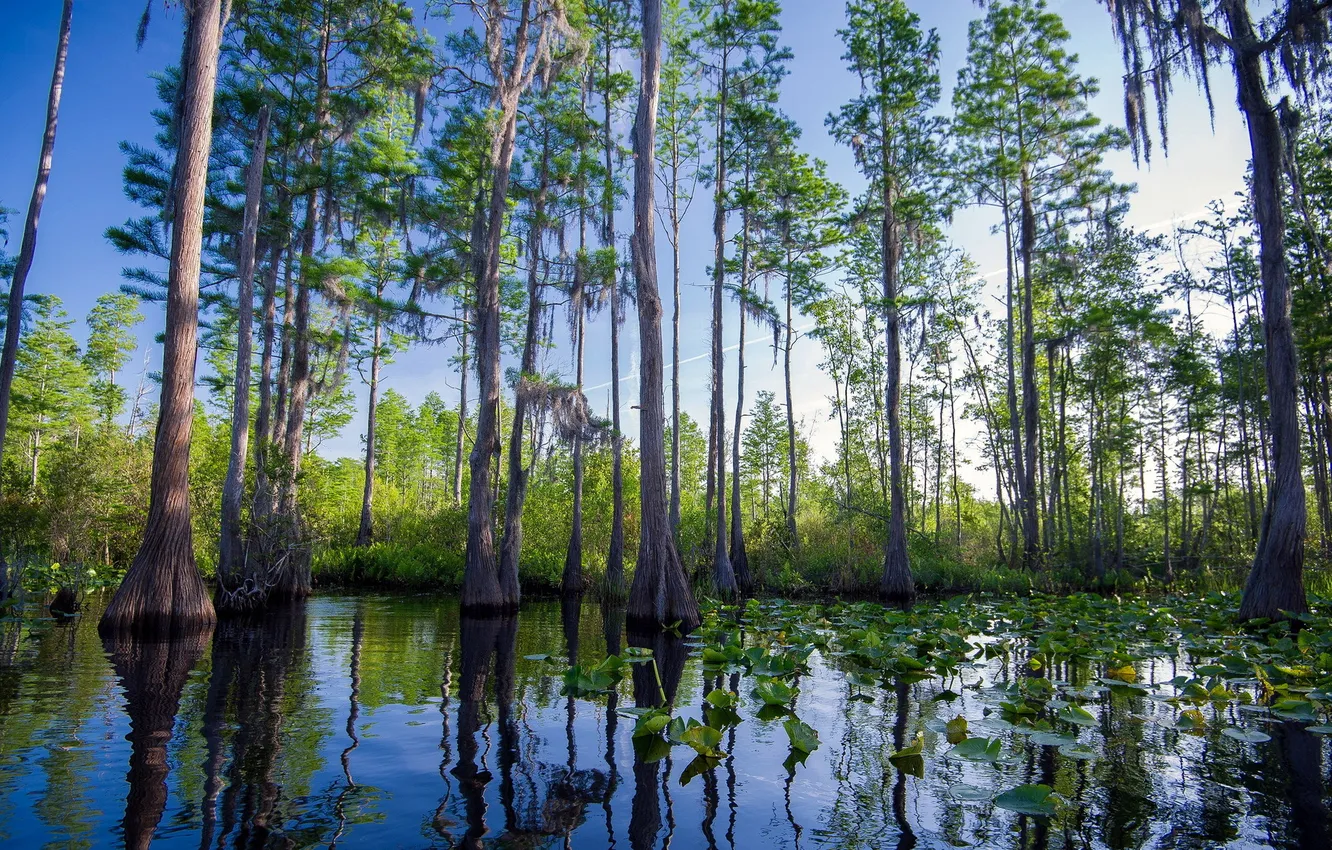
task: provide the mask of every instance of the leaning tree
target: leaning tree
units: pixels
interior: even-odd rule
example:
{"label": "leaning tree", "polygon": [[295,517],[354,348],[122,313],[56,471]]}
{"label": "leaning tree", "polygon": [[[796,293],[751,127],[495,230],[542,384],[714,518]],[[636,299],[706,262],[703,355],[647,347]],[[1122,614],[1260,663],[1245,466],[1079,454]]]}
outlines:
{"label": "leaning tree", "polygon": [[194,384],[197,347],[199,289],[205,198],[220,40],[223,24],[223,0],[188,0],[183,4],[187,17],[177,124],[178,142],[160,404],[151,475],[149,512],[142,543],[123,581],[101,618],[100,629],[107,633],[121,630],[187,632],[211,627],[217,617],[195,562],[190,511],[189,457],[194,408]]}
{"label": "leaning tree", "polygon": [[643,0],[640,92],[634,128],[634,228],[632,236],[632,252],[636,281],[641,352],[640,381],[640,536],[638,556],[626,614],[630,625],[657,627],[678,623],[680,632],[689,632],[701,623],[700,614],[676,548],[667,499],[664,436],[663,356],[661,330],[662,305],[658,291],[653,196],[655,136],[661,66],[661,0]]}
{"label": "leaning tree", "polygon": [[1211,72],[1227,65],[1234,73],[1239,109],[1247,124],[1251,149],[1253,215],[1258,228],[1272,460],[1272,473],[1257,549],[1239,610],[1242,618],[1279,617],[1283,611],[1308,611],[1302,578],[1307,517],[1301,459],[1296,351],[1292,327],[1291,298],[1285,247],[1286,228],[1282,203],[1287,155],[1283,139],[1283,118],[1294,117],[1288,101],[1273,105],[1268,84],[1287,85],[1298,100],[1308,102],[1332,68],[1332,0],[1105,0],[1115,36],[1121,45],[1125,72],[1125,114],[1136,157],[1150,160],[1152,135],[1147,109],[1155,101],[1159,137],[1164,149],[1167,141],[1167,101],[1174,75],[1181,72],[1195,80],[1213,109]]}
{"label": "leaning tree", "polygon": [[[34,257],[39,219],[49,182],[71,25],[73,0],[65,0],[59,31],[55,64],[49,91],[46,117],[37,174],[27,213],[19,254],[15,263],[8,298],[3,348],[0,358],[0,456],[3,451],[13,381],[16,367],[26,279]],[[7,567],[3,551],[0,551],[0,599],[8,592]]]}

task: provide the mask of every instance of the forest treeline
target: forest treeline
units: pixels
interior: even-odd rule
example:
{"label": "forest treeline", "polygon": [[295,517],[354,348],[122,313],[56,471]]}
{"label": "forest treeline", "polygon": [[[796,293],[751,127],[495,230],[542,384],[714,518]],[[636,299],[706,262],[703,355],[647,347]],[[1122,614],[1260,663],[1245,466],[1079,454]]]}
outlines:
{"label": "forest treeline", "polygon": [[[78,330],[47,281],[24,293],[52,151],[72,3],[66,1],[42,162],[17,256],[4,259],[11,287],[0,395],[3,450],[0,581],[87,587],[127,576],[107,621],[211,619],[211,606],[240,611],[309,592],[313,582],[459,587],[469,610],[508,610],[524,589],[630,596],[631,619],[693,624],[693,593],[868,592],[907,602],[919,588],[1007,590],[1246,574],[1245,616],[1304,610],[1304,567],[1332,558],[1332,111],[1326,103],[1329,3],[1312,1],[1108,2],[1108,23],[1124,54],[1125,128],[1103,124],[1089,106],[1100,85],[1081,70],[1061,19],[1040,0],[990,2],[969,28],[965,63],[944,100],[939,40],[901,0],[849,0],[840,37],[860,92],[826,116],[829,135],[850,150],[863,179],[857,195],[832,181],[780,104],[791,61],[775,0],[440,0],[419,11],[394,0],[187,1],[182,63],[159,76],[156,138],[123,142],[125,191],[143,213],[105,232],[129,262],[122,291],[103,294]],[[1109,171],[1106,156],[1127,147],[1140,162],[1165,153],[1169,92],[1183,74],[1216,111],[1239,108],[1253,148],[1247,192],[1162,235],[1127,224],[1135,187]],[[681,304],[692,297],[711,307],[711,401],[705,422],[680,409]],[[817,359],[833,390],[825,406],[837,443],[828,458],[810,452],[811,422],[796,417],[792,362]],[[1006,258],[997,298],[947,224],[962,208],[981,207]],[[416,404],[393,389],[397,355],[424,345],[448,358],[454,377]],[[604,420],[584,395],[588,339],[609,341],[612,399]],[[167,304],[162,372],[135,343],[145,301]],[[708,268],[682,268],[682,221],[711,216]],[[641,362],[638,437],[621,427],[623,361]],[[785,376],[779,393],[746,391],[747,354]],[[364,435],[361,459],[321,457],[320,444],[347,429]],[[1211,93],[1224,79],[1238,88],[1238,105]],[[680,288],[706,272],[707,290]]]}

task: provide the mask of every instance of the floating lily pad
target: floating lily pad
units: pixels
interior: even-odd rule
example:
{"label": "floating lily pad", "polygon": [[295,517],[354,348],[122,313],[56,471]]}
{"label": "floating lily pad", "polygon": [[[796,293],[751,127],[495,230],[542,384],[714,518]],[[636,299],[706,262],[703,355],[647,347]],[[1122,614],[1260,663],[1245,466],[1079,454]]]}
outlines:
{"label": "floating lily pad", "polygon": [[1085,745],[1075,744],[1065,744],[1058,747],[1059,752],[1066,757],[1078,760],[1086,760],[1096,758],[1099,754],[1093,749]]}
{"label": "floating lily pad", "polygon": [[1226,736],[1242,742],[1255,744],[1269,741],[1272,739],[1270,735],[1259,730],[1234,727],[1228,727],[1222,730],[1222,734]]}
{"label": "floating lily pad", "polygon": [[998,806],[1022,814],[1041,816],[1047,816],[1055,813],[1055,805],[1052,798],[1053,789],[1049,786],[1041,784],[1029,784],[1016,787],[999,795],[993,802]]}
{"label": "floating lily pad", "polygon": [[979,787],[963,784],[952,785],[948,790],[950,795],[957,800],[966,801],[990,801],[993,797],[993,792]]}
{"label": "floating lily pad", "polygon": [[969,738],[954,746],[946,753],[946,757],[950,757],[980,762],[996,762],[1001,756],[1002,744],[1000,740],[981,737]]}

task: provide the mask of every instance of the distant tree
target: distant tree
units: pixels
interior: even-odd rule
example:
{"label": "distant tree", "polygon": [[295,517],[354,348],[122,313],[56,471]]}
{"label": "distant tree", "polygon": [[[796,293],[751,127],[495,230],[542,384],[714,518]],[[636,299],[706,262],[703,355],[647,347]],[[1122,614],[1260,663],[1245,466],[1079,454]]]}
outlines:
{"label": "distant tree", "polygon": [[92,377],[91,392],[98,412],[104,423],[109,424],[124,412],[127,402],[127,392],[122,384],[117,383],[117,377],[124,369],[138,344],[134,329],[144,318],[134,297],[124,293],[107,293],[98,297],[86,320],[89,331],[88,339],[82,361]]}
{"label": "distant tree", "polygon": [[62,308],[60,299],[53,296],[34,298],[32,327],[22,339],[16,365],[11,416],[14,431],[26,437],[29,489],[37,490],[42,450],[57,436],[77,435],[79,429],[87,423],[89,374],[80,355],[77,343],[69,331],[73,323]]}

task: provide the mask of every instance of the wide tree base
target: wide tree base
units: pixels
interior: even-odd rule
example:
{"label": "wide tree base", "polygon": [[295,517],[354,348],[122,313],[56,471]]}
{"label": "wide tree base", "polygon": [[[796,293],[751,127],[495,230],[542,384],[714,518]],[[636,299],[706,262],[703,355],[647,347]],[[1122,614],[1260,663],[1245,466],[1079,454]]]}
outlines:
{"label": "wide tree base", "polygon": [[879,592],[880,598],[883,603],[905,608],[910,606],[914,602],[915,594],[914,582],[908,565],[886,562],[883,576],[881,580]]}
{"label": "wide tree base", "polygon": [[126,632],[141,636],[176,636],[193,634],[210,629],[216,624],[216,614],[208,591],[196,567],[187,533],[183,535],[157,535],[147,536],[124,579],[104,613],[99,624],[99,632],[106,635]]}
{"label": "wide tree base", "polygon": [[698,606],[672,541],[667,535],[665,544],[651,549],[641,546],[625,615],[629,631],[642,632],[670,628],[682,635],[691,632],[702,623]]}

